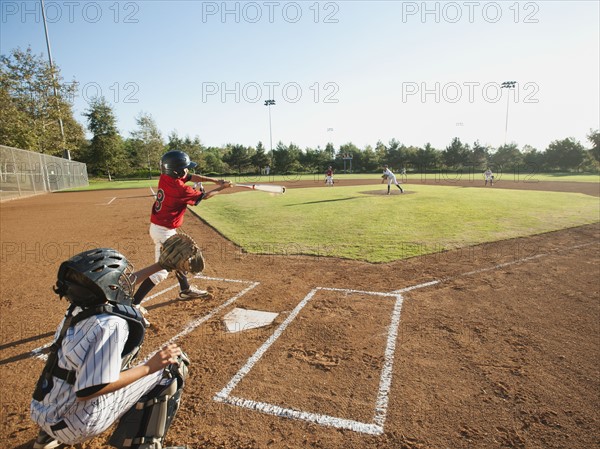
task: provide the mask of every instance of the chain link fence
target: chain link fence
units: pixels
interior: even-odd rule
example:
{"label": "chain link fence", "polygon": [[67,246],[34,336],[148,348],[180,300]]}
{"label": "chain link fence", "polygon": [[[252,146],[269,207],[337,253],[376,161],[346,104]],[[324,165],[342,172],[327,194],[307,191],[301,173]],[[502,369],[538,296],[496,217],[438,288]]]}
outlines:
{"label": "chain link fence", "polygon": [[43,154],[0,145],[0,202],[16,198],[77,187],[89,186],[86,164]]}

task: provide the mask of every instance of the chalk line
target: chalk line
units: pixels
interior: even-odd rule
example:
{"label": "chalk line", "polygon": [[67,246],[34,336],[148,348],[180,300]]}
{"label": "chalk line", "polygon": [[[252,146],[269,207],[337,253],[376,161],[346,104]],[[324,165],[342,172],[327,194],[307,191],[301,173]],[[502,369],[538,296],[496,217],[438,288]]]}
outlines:
{"label": "chalk line", "polygon": [[[383,433],[383,427],[386,417],[393,370],[393,363],[402,304],[403,299],[401,295],[382,292],[374,292],[336,288],[316,287],[308,293],[305,297],[293,310],[287,318],[248,360],[224,388],[213,397],[214,401],[254,410],[267,414],[311,422],[321,425],[345,429],[367,434],[378,435]],[[396,298],[388,333],[384,355],[384,364],[382,369],[374,412],[374,423],[367,423],[321,414],[298,410],[258,401],[231,396],[231,392],[262,357],[269,348],[282,334],[288,326],[319,290],[357,294],[365,294],[375,296],[392,297]]]}

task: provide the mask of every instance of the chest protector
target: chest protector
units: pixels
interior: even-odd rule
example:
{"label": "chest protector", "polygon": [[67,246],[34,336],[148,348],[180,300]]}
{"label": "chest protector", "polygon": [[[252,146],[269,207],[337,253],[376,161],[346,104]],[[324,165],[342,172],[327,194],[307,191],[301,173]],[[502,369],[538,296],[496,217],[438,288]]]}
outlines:
{"label": "chest protector", "polygon": [[76,382],[76,371],[64,369],[58,366],[58,353],[67,330],[83,320],[95,315],[108,314],[117,316],[126,320],[129,328],[129,334],[121,355],[122,363],[121,370],[129,369],[142,345],[145,335],[145,329],[141,312],[136,308],[128,305],[120,304],[104,304],[84,309],[76,315],[72,314],[76,306],[72,305],[68,309],[64,323],[59,336],[49,349],[47,362],[37,383],[32,399],[42,401],[46,395],[53,387],[53,377],[59,378],[72,385]]}

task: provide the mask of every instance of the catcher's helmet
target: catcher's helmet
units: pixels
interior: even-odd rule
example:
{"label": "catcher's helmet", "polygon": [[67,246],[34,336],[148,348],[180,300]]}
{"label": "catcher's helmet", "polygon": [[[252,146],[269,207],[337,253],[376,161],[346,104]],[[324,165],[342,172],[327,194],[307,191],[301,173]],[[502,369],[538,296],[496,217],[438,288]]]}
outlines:
{"label": "catcher's helmet", "polygon": [[197,166],[196,163],[191,161],[187,153],[179,150],[173,150],[164,154],[161,159],[161,171],[162,173],[177,179],[183,177],[185,168],[191,169]]}
{"label": "catcher's helmet", "polygon": [[135,281],[131,276],[132,267],[124,256],[114,249],[100,248],[79,253],[61,264],[58,273],[56,286],[53,290],[62,297],[66,297],[72,303],[81,307],[89,307],[108,302],[118,304],[131,305]]}

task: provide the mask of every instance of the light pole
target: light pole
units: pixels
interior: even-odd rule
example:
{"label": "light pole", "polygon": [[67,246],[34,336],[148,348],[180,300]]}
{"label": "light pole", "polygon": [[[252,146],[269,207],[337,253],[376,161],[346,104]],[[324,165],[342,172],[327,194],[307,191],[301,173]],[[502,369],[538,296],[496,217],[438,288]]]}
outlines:
{"label": "light pole", "polygon": [[[505,136],[504,145],[506,145],[507,134],[508,124],[509,101],[510,97],[510,93],[508,91],[507,98],[506,120],[505,125]],[[509,90],[515,88],[515,86],[517,82],[515,81],[506,81],[501,84],[501,89],[505,88]]]}
{"label": "light pole", "polygon": [[56,100],[57,106],[57,111],[59,116],[58,120],[62,139],[63,149],[63,157],[64,157],[70,160],[70,155],[66,147],[66,142],[63,123],[59,100],[57,90],[57,83],[55,75],[53,62],[52,57],[49,37],[45,13],[44,1],[40,0],[41,5],[41,9],[44,27],[46,41],[48,53],[49,65],[51,70],[54,95]]}
{"label": "light pole", "polygon": [[264,105],[268,107],[269,113],[269,120],[270,140],[271,161],[272,164],[274,162],[273,157],[272,135],[271,117],[271,113],[270,106],[275,105],[275,101],[274,99],[270,99],[265,101]]}

